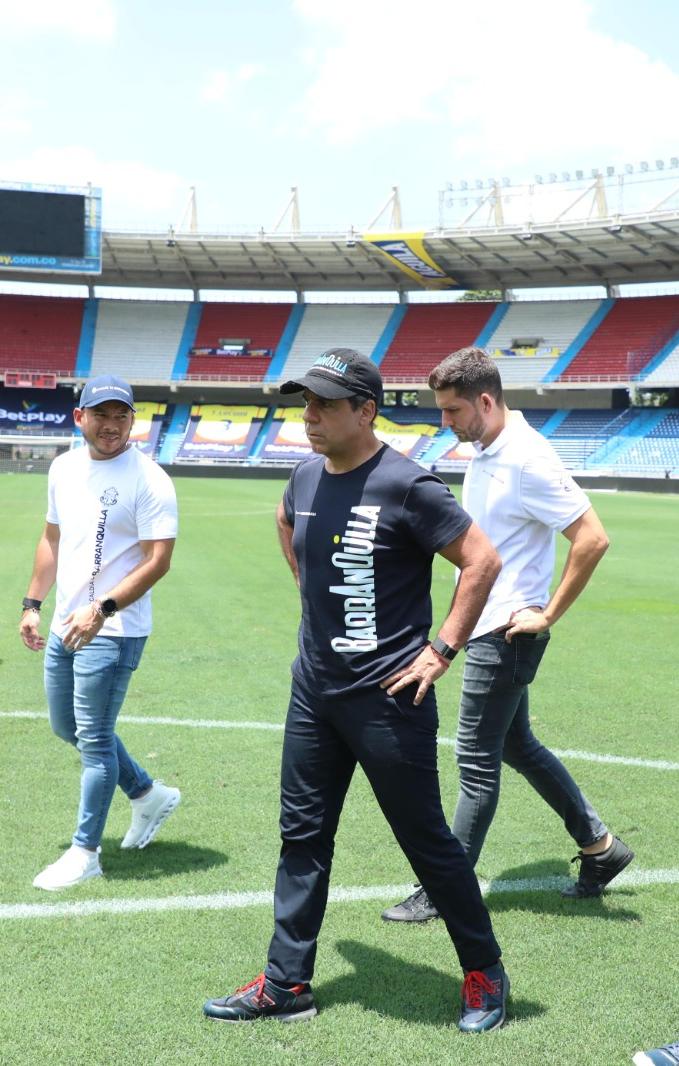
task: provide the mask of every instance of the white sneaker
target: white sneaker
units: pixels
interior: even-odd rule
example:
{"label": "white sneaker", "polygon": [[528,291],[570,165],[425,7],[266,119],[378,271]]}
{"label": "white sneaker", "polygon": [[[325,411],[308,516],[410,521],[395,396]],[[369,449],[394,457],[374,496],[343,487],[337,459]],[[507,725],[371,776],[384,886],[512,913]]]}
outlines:
{"label": "white sneaker", "polygon": [[36,876],[33,882],[33,887],[50,891],[56,891],[73,886],[96,876],[102,876],[102,871],[99,860],[100,847],[94,852],[73,844],[56,862],[48,866]]}
{"label": "white sneaker", "polygon": [[132,820],[131,825],[121,844],[122,849],[136,848],[143,849],[153,840],[159,828],[169,815],[176,809],[180,802],[181,796],[179,789],[167,786],[159,781],[154,781],[150,791],[140,799],[132,800]]}

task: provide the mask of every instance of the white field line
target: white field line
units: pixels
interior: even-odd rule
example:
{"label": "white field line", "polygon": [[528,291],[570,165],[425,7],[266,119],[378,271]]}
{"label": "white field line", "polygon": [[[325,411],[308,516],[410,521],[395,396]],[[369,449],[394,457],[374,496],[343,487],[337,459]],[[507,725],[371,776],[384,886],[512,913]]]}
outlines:
{"label": "white field line", "polygon": [[[138,725],[164,725],[204,729],[238,729],[282,732],[284,727],[281,723],[204,719],[182,719],[169,716],[141,716],[121,715],[118,720],[120,723]],[[609,754],[602,754],[569,749],[564,750],[552,748],[551,750],[558,758],[630,766],[665,771],[679,771],[679,763],[665,760],[655,760]],[[47,716],[44,712],[24,711],[0,711],[0,718],[30,719],[45,720]],[[441,746],[454,746],[455,739],[439,735],[437,743]]]}
{"label": "white field line", "polygon": [[[78,902],[14,904],[0,904],[0,921],[69,917],[86,917],[102,914],[126,914],[177,911],[214,910],[231,910],[265,906],[271,908],[274,894],[270,891],[253,891],[249,892],[161,897],[140,899],[85,900]],[[364,886],[331,889],[328,897],[331,903],[349,903],[375,900],[394,901],[412,892],[412,884]],[[482,895],[489,897],[498,894],[557,891],[571,882],[569,878],[556,875],[552,877],[481,882]],[[655,869],[622,872],[607,891],[623,888],[642,888],[656,885],[679,884],[679,869]]]}
{"label": "white field line", "polygon": [[[570,759],[601,763],[615,764],[661,770],[679,770],[679,762],[673,762],[665,760],[653,760],[634,757],[609,754],[602,754],[569,749],[549,748],[551,752],[560,759]],[[450,738],[440,736],[437,743],[442,746],[455,746],[455,740]]]}

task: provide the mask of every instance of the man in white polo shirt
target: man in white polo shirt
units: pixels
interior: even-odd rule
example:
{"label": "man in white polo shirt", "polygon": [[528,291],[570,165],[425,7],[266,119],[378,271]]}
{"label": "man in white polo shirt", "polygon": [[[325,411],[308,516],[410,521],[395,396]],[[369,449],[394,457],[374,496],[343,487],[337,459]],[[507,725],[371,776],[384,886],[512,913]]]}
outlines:
{"label": "man in white polo shirt", "polygon": [[[502,761],[522,774],[559,816],[579,847],[580,878],[561,893],[570,899],[596,896],[634,857],[629,848],[610,833],[561,762],[535,738],[530,725],[528,692],[550,638],[550,629],[580,595],[608,546],[607,534],[584,492],[578,487],[547,440],[529,426],[520,412],[508,410],[504,403],[501,380],[496,363],[478,348],[465,348],[447,357],[430,373],[429,384],[434,391],[444,426],[449,426],[462,442],[471,442],[476,450],[464,479],[462,504],[499,552],[503,566],[466,648],[456,748],[460,779],[460,791],[452,829],[475,866],[498,803]],[[382,913],[386,920],[425,921],[438,915],[421,887],[410,898]],[[551,598],[549,591],[555,564],[555,535],[558,530],[571,544],[561,578]]]}

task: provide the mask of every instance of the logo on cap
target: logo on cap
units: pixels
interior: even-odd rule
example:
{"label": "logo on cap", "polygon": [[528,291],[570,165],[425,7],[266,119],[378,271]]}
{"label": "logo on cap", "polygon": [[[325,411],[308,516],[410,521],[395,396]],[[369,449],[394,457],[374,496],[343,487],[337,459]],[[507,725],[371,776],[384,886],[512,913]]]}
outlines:
{"label": "logo on cap", "polygon": [[347,363],[339,359],[334,355],[322,355],[316,359],[313,366],[330,370],[337,372],[343,375],[346,374],[348,367]]}
{"label": "logo on cap", "polygon": [[101,387],[92,386],[91,390],[93,394],[103,391],[107,392],[114,391],[122,392],[125,396],[129,396],[129,392],[119,386],[111,384],[112,385],[100,386]]}

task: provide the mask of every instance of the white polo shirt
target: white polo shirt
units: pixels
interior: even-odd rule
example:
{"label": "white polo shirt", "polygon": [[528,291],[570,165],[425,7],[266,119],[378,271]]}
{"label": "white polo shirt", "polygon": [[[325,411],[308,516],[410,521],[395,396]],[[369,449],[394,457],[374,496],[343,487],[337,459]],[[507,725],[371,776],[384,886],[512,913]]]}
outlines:
{"label": "white polo shirt", "polygon": [[501,557],[502,569],[492,589],[487,603],[470,639],[481,636],[508,623],[512,612],[530,606],[546,607],[555,564],[555,534],[565,529],[590,508],[589,500],[564,467],[557,453],[544,437],[529,426],[520,412],[512,411],[504,429],[486,449],[474,443],[475,454],[468,466],[463,485],[462,503],[465,509],[485,532]]}

